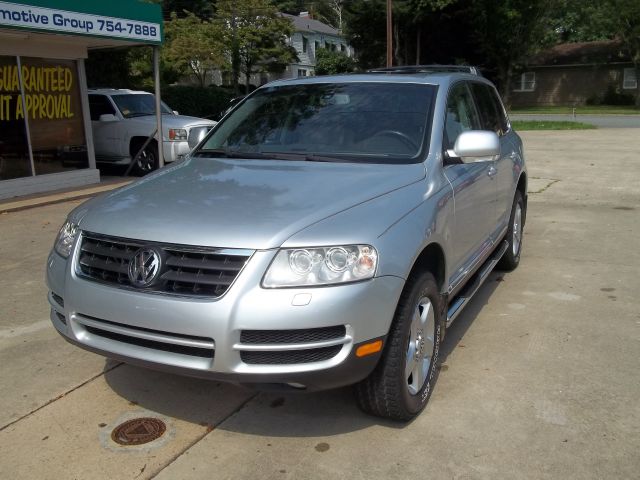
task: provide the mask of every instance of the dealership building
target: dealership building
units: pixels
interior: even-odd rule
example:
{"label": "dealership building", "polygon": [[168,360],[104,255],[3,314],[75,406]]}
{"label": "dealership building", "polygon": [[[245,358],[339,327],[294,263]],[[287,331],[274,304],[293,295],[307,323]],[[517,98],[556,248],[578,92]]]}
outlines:
{"label": "dealership building", "polygon": [[[99,182],[93,145],[84,60],[92,49],[114,48],[141,45],[155,46],[154,65],[158,79],[158,49],[163,40],[161,6],[136,0],[89,1],[83,0],[30,0],[19,2],[0,1],[0,199]],[[156,81],[156,93],[159,100],[159,85]]]}

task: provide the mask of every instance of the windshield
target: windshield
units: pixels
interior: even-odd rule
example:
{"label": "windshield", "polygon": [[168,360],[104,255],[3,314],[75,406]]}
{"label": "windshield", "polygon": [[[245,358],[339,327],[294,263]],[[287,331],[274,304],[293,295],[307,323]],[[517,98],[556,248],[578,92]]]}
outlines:
{"label": "windshield", "polygon": [[225,156],[229,157],[298,159],[322,161],[352,161],[386,163],[415,163],[421,161],[435,88],[429,85],[386,83],[349,83],[339,84],[300,84],[260,89],[249,97],[221,122],[194,156]]}
{"label": "windshield", "polygon": [[[111,95],[113,100],[122,114],[126,118],[130,118],[138,116],[155,115],[155,99],[154,95],[148,94],[120,94],[118,95]],[[172,110],[162,101],[162,114],[173,114]]]}

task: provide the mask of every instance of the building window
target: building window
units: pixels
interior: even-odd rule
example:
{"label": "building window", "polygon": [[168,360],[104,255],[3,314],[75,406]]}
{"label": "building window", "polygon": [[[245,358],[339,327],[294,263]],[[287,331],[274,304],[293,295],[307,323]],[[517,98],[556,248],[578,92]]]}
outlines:
{"label": "building window", "polygon": [[297,76],[300,77],[304,77],[308,76],[308,73],[306,69],[298,69],[297,72]]}
{"label": "building window", "polygon": [[637,78],[637,73],[635,68],[624,68],[623,85],[623,89],[637,89],[638,85]]}
{"label": "building window", "polygon": [[525,72],[521,74],[519,81],[516,84],[514,91],[531,92],[535,90],[536,83],[535,76],[535,72]]}
{"label": "building window", "polygon": [[308,50],[308,40],[307,38],[303,36],[302,38],[303,46],[303,53],[306,53]]}
{"label": "building window", "polygon": [[[23,57],[0,56],[0,180],[54,173],[88,167],[88,159],[76,61]],[[18,76],[19,65],[22,75]]]}
{"label": "building window", "polygon": [[313,51],[317,52],[320,48],[320,43],[319,41],[315,41],[314,44],[314,45],[315,50]]}
{"label": "building window", "polygon": [[345,48],[346,49],[344,44],[340,44],[340,50],[341,52],[345,52]]}

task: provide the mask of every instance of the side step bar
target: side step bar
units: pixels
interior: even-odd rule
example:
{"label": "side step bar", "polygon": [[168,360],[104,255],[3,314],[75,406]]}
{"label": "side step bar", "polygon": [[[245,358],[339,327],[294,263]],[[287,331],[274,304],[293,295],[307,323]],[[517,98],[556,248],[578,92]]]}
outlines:
{"label": "side step bar", "polygon": [[450,303],[447,315],[446,327],[448,328],[462,311],[471,299],[486,280],[491,272],[507,250],[509,245],[505,239],[491,256],[487,259],[481,268],[475,273],[473,277],[465,287],[461,293],[456,296],[454,300]]}

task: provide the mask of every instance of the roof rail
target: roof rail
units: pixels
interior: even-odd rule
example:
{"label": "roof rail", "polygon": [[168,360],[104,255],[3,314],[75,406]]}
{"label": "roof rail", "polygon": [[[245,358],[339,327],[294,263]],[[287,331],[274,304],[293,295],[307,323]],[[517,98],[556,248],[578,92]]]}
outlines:
{"label": "roof rail", "polygon": [[455,65],[441,65],[435,64],[433,65],[401,66],[372,69],[367,71],[367,73],[403,74],[429,73],[450,72],[469,73],[475,75],[482,76],[478,68],[473,66]]}

